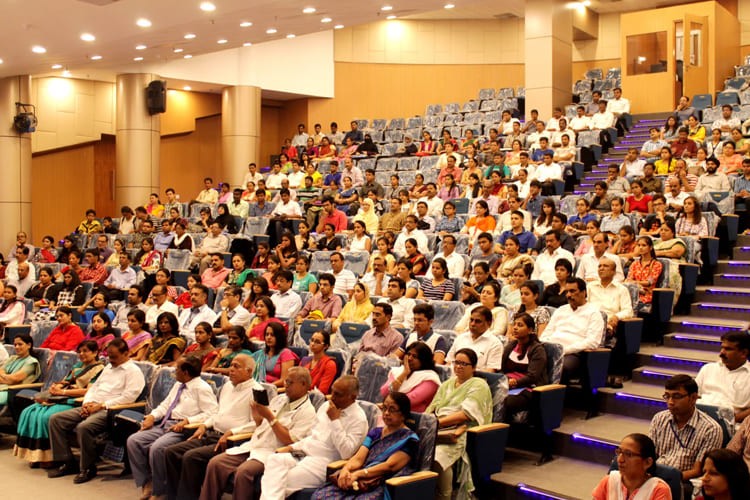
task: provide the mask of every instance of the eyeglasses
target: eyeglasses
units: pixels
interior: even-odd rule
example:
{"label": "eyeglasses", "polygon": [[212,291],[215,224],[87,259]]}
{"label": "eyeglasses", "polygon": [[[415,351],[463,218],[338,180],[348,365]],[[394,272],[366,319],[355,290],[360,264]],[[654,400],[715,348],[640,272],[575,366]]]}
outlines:
{"label": "eyeglasses", "polygon": [[468,367],[472,365],[470,364],[472,363],[455,360],[454,359],[453,363],[455,366],[462,367]]}
{"label": "eyeglasses", "polygon": [[670,399],[677,401],[681,400],[689,396],[688,394],[678,393],[665,393],[661,396],[666,402]]}
{"label": "eyeglasses", "polygon": [[627,459],[629,459],[635,457],[641,457],[642,455],[638,453],[633,452],[629,450],[624,450],[618,447],[614,449],[614,452],[615,456],[618,457],[622,455]]}
{"label": "eyeglasses", "polygon": [[400,411],[398,407],[384,406],[382,409],[382,413],[386,413],[395,414],[400,413]]}

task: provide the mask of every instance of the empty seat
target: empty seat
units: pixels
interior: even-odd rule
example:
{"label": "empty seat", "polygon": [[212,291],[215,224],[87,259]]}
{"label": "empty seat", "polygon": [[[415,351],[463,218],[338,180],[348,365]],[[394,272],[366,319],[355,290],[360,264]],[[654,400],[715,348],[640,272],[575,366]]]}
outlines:
{"label": "empty seat", "polygon": [[603,72],[601,68],[593,68],[586,71],[585,76],[587,79],[591,79],[593,80],[597,79],[599,80],[603,79]]}
{"label": "empty seat", "polygon": [[365,274],[370,254],[365,251],[348,251],[344,253],[345,267],[360,277]]}
{"label": "empty seat", "polygon": [[419,163],[419,169],[422,170],[429,169],[435,169],[439,158],[438,156],[425,156],[420,158]]}
{"label": "empty seat", "polygon": [[356,165],[360,170],[364,172],[368,169],[375,168],[376,160],[375,158],[365,158],[357,160]]}
{"label": "empty seat", "polygon": [[692,106],[697,110],[703,110],[712,107],[712,94],[698,94],[693,97],[692,102]]}
{"label": "empty seat", "polygon": [[503,88],[499,89],[496,95],[496,99],[503,99],[512,98],[515,96],[514,93],[514,89],[509,87],[505,87],[507,88]]}
{"label": "empty seat", "polygon": [[418,128],[422,127],[423,123],[423,118],[420,116],[416,116],[408,118],[406,126],[407,129]]}
{"label": "empty seat", "polygon": [[442,105],[438,104],[428,104],[426,108],[426,115],[431,116],[437,115],[441,113],[442,113]]}
{"label": "empty seat", "polygon": [[450,103],[445,105],[444,110],[445,113],[453,114],[461,112],[460,111],[460,107],[458,103]]}
{"label": "empty seat", "polygon": [[419,157],[403,157],[398,159],[397,170],[416,170],[418,166],[419,161]]}
{"label": "empty seat", "polygon": [[719,92],[716,99],[716,105],[718,106],[739,104],[739,96],[737,92],[729,91]]}
{"label": "empty seat", "polygon": [[398,159],[396,158],[378,158],[377,162],[377,166],[376,170],[396,170]]}
{"label": "empty seat", "polygon": [[403,118],[392,118],[387,128],[390,130],[397,130],[395,129],[401,130],[405,128],[405,119]]}

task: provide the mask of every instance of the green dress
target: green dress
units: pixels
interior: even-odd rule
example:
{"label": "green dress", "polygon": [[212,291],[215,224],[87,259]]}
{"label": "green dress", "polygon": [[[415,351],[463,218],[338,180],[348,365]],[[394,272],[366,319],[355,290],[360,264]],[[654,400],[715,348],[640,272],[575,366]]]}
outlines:
{"label": "green dress", "polygon": [[[22,358],[14,354],[0,364],[0,370],[2,370],[7,374],[14,374],[20,372],[24,372],[27,376],[21,381],[17,384],[25,384],[37,381],[41,373],[41,369],[38,361],[34,356],[30,355]],[[4,384],[0,384],[0,407],[5,406],[8,401],[8,385]]]}

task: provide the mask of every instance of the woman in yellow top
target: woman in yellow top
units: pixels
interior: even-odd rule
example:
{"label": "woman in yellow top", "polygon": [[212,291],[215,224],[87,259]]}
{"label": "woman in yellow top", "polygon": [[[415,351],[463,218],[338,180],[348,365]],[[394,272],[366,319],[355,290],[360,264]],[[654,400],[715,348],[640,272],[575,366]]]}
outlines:
{"label": "woman in yellow top", "polygon": [[369,290],[366,284],[359,282],[354,287],[352,300],[348,301],[337,318],[333,320],[332,329],[333,333],[337,332],[340,325],[345,322],[364,324],[371,314],[374,308],[370,300]]}
{"label": "woman in yellow top", "polygon": [[474,242],[478,236],[484,232],[488,232],[492,233],[494,231],[496,224],[495,218],[489,214],[489,210],[487,202],[483,200],[476,201],[475,207],[476,215],[468,220],[465,225],[461,230],[461,234],[468,234],[470,238],[470,244]]}
{"label": "woman in yellow top", "polygon": [[374,203],[371,198],[365,197],[361,202],[361,207],[356,215],[354,216],[353,221],[359,220],[363,221],[369,234],[377,234],[379,220],[374,208]]}
{"label": "woman in yellow top", "polygon": [[662,147],[660,153],[660,159],[655,162],[654,165],[656,175],[666,175],[673,172],[676,161],[673,157],[671,149],[668,147]]}
{"label": "woman in yellow top", "polygon": [[688,138],[697,142],[701,144],[705,141],[706,134],[706,130],[695,115],[691,115],[688,119],[688,127],[689,129]]}
{"label": "woman in yellow top", "polygon": [[149,197],[149,202],[145,208],[150,216],[157,218],[162,218],[164,215],[165,206],[161,204],[158,193],[151,193]]}

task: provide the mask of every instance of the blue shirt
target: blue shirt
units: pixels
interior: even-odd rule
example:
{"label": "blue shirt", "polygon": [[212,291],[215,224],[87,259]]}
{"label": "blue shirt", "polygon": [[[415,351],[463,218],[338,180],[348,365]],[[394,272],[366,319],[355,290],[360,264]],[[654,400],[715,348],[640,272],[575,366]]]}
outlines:
{"label": "blue shirt", "polygon": [[738,193],[743,190],[750,192],[750,180],[746,179],[744,175],[739,177],[735,180],[734,187],[734,193]]}
{"label": "blue shirt", "polygon": [[589,223],[588,222],[597,220],[597,217],[595,215],[588,213],[590,214],[588,214],[582,218],[577,215],[571,216],[568,220],[568,225],[572,225],[577,222],[581,222],[585,225]]}
{"label": "blue shirt", "polygon": [[250,217],[261,217],[266,216],[271,214],[275,207],[275,203],[266,202],[262,207],[256,203],[250,204],[249,208],[248,213]]}
{"label": "blue shirt", "polygon": [[162,252],[167,249],[170,245],[175,236],[173,233],[166,233],[166,234],[162,231],[154,236],[154,248]]}
{"label": "blue shirt", "polygon": [[543,157],[545,153],[549,153],[550,154],[554,157],[554,151],[551,149],[541,149],[541,148],[533,151],[532,156],[532,161],[537,162],[543,161]]}
{"label": "blue shirt", "polygon": [[504,245],[509,237],[514,236],[519,240],[520,248],[520,253],[527,253],[528,249],[536,246],[537,239],[533,233],[525,230],[520,233],[516,234],[511,230],[507,230],[502,233],[499,239],[499,242]]}
{"label": "blue shirt", "polygon": [[539,217],[541,212],[542,202],[542,196],[538,196],[534,198],[530,197],[526,203],[526,210],[535,218]]}
{"label": "blue shirt", "polygon": [[341,186],[342,173],[338,172],[336,173],[330,173],[325,176],[323,184],[328,187],[331,183],[331,182],[335,180],[337,186]]}

